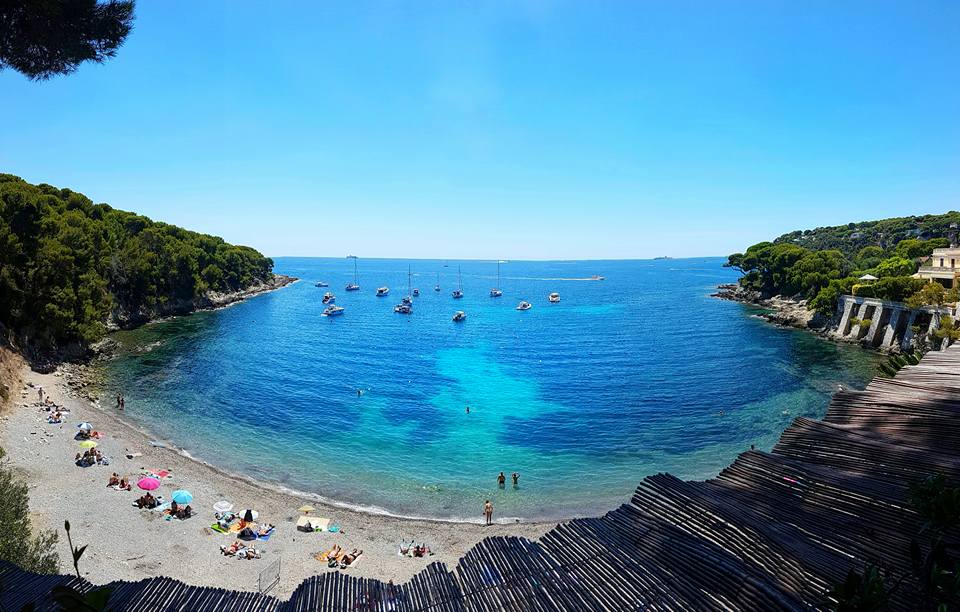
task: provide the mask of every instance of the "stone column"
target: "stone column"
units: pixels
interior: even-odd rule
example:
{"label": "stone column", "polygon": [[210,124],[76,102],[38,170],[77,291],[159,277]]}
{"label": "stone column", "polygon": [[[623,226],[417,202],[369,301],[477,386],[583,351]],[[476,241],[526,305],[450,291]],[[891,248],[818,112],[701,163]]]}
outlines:
{"label": "stone column", "polygon": [[885,307],[882,303],[875,308],[873,317],[865,339],[868,345],[872,345],[875,337],[880,326],[880,323]]}
{"label": "stone column", "polygon": [[[864,301],[860,306],[857,312],[856,319],[862,319],[866,313],[868,305]],[[851,328],[849,335],[856,339],[859,336],[860,326],[859,324]]]}
{"label": "stone column", "polygon": [[908,350],[914,335],[912,327],[915,321],[917,314],[917,310],[911,310],[905,331],[901,343],[901,350]]}
{"label": "stone column", "polygon": [[897,325],[902,311],[898,308],[893,310],[882,341],[882,346],[889,347],[894,345]]}
{"label": "stone column", "polygon": [[837,331],[840,336],[846,336],[847,328],[853,307],[855,304],[853,298],[847,297],[843,297],[843,313]]}

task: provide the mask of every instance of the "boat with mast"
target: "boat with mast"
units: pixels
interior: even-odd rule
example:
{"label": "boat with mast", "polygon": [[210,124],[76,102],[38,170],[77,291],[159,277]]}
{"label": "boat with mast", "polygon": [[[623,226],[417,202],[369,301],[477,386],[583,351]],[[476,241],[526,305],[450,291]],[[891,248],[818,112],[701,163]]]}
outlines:
{"label": "boat with mast", "polygon": [[401,303],[396,305],[394,308],[394,312],[402,314],[412,314],[411,279],[412,273],[408,264],[408,294],[402,298]]}
{"label": "boat with mast", "polygon": [[490,297],[501,297],[503,294],[502,290],[499,288],[500,284],[500,262],[498,259],[497,266],[497,283],[495,287],[491,289],[489,293]]}
{"label": "boat with mast", "polygon": [[353,255],[349,255],[348,258],[354,259],[354,279],[352,283],[348,283],[345,287],[345,291],[356,291],[360,289],[360,285],[358,284],[357,261],[357,256]]}
{"label": "boat with mast", "polygon": [[463,297],[462,284],[462,279],[460,266],[458,264],[458,288],[452,292],[452,297],[455,299],[459,299]]}
{"label": "boat with mast", "polygon": [[435,285],[434,290],[436,292],[440,292],[441,290],[440,284],[439,281],[439,272],[437,272],[437,281]]}

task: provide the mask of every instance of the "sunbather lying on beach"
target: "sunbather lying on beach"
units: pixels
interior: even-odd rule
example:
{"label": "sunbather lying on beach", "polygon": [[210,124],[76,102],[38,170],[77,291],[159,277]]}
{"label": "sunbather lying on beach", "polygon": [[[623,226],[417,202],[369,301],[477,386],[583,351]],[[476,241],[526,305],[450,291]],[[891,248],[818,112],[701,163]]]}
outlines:
{"label": "sunbather lying on beach", "polygon": [[329,562],[333,563],[332,567],[336,565],[341,557],[344,553],[343,549],[338,545],[335,544],[332,548],[327,551],[322,553],[318,553],[315,557],[318,561],[325,562]]}
{"label": "sunbather lying on beach", "polygon": [[272,524],[267,523],[267,524],[261,526],[257,534],[259,538],[267,535],[276,527]]}
{"label": "sunbather lying on beach", "polygon": [[120,482],[120,479],[118,474],[117,473],[113,473],[110,478],[108,482],[107,487],[110,487],[119,486]]}
{"label": "sunbather lying on beach", "polygon": [[251,560],[254,559],[258,559],[262,557],[262,552],[256,548],[250,547],[246,547],[236,553],[238,558]]}
{"label": "sunbather lying on beach", "polygon": [[421,545],[413,547],[413,557],[424,557],[432,554],[429,548],[425,544],[421,543]]}
{"label": "sunbather lying on beach", "polygon": [[352,553],[344,555],[341,559],[340,566],[343,570],[350,566],[354,564],[359,557],[363,554],[362,550],[359,551],[355,548]]}
{"label": "sunbather lying on beach", "polygon": [[239,540],[235,540],[230,546],[220,545],[221,553],[227,556],[233,556],[237,554],[237,552],[247,547],[245,544]]}

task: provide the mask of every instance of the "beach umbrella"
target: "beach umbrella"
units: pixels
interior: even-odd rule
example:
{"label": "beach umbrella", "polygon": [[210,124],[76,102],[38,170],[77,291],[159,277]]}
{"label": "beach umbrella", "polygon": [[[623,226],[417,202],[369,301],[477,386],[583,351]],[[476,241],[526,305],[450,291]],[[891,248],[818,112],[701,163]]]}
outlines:
{"label": "beach umbrella", "polygon": [[221,513],[228,512],[233,509],[233,504],[225,500],[220,500],[213,505],[213,509],[217,512]]}
{"label": "beach umbrella", "polygon": [[174,501],[179,504],[188,504],[193,501],[193,496],[189,491],[185,490],[177,490],[172,493],[171,498]]}
{"label": "beach umbrella", "polygon": [[298,512],[307,513],[309,513],[316,510],[314,507],[308,504],[306,504],[298,508]]}
{"label": "beach umbrella", "polygon": [[246,509],[243,515],[243,521],[250,522],[255,521],[258,517],[259,513],[256,510]]}
{"label": "beach umbrella", "polygon": [[79,443],[79,446],[83,448],[92,448],[97,447],[98,443],[92,440],[86,440]]}
{"label": "beach umbrella", "polygon": [[138,480],[137,486],[141,489],[149,491],[155,490],[160,487],[160,481],[154,478],[146,477]]}
{"label": "beach umbrella", "polygon": [[88,422],[82,422],[77,425],[78,429],[89,432],[93,429],[93,425]]}

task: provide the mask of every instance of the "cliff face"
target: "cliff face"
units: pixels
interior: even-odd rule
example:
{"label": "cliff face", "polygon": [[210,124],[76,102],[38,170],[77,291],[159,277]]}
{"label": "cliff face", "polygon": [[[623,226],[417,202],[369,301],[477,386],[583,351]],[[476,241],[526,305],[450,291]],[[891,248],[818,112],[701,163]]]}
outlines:
{"label": "cliff face", "polygon": [[255,283],[239,291],[233,292],[208,292],[192,300],[174,300],[150,309],[145,308],[132,312],[116,309],[112,313],[107,325],[110,330],[135,328],[146,323],[164,318],[189,314],[196,311],[216,309],[245,299],[252,296],[278,289],[298,280],[290,276],[274,274],[268,281]]}
{"label": "cliff face", "polygon": [[10,407],[15,399],[14,396],[22,386],[22,381],[20,377],[20,371],[24,363],[22,357],[8,347],[0,345],[0,415],[4,414]]}

